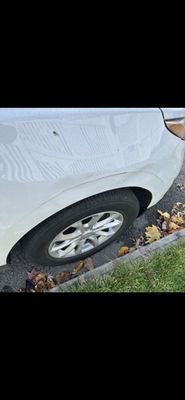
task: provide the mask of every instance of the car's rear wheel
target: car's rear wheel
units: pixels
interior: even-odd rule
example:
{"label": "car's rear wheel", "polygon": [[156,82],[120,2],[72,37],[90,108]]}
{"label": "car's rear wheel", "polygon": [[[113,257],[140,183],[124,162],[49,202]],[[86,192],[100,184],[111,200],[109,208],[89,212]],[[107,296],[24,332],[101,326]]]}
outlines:
{"label": "car's rear wheel", "polygon": [[79,202],[54,215],[32,230],[22,241],[22,245],[27,262],[36,263],[34,264],[55,266],[77,261],[90,256],[103,248],[114,240],[126,230],[133,222],[138,215],[140,207],[138,199],[130,189],[120,189],[99,194]]}

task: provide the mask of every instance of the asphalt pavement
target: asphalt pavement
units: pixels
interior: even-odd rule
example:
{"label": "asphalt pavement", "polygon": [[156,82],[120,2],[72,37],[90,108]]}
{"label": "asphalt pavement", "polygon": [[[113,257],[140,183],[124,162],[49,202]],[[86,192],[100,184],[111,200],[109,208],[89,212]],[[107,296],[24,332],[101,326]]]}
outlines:
{"label": "asphalt pavement", "polygon": [[[129,228],[125,234],[104,249],[100,251],[92,257],[95,268],[96,267],[115,259],[117,255],[118,248],[122,245],[126,245],[130,246],[134,240],[140,237],[145,231],[145,227],[156,223],[157,209],[169,212],[176,201],[185,203],[185,191],[180,190],[177,185],[180,184],[185,184],[185,159],[180,173],[167,193],[156,205],[149,209],[141,216],[137,219],[133,225]],[[0,291],[2,291],[3,287],[7,285],[11,287],[16,291],[22,287],[25,287],[25,281],[27,278],[27,271],[30,271],[34,266],[26,264],[22,255],[20,246],[18,245],[12,257],[11,264],[0,267]],[[75,264],[66,264],[65,266],[49,267],[42,267],[43,272],[55,275],[59,272],[66,270],[71,270]]]}

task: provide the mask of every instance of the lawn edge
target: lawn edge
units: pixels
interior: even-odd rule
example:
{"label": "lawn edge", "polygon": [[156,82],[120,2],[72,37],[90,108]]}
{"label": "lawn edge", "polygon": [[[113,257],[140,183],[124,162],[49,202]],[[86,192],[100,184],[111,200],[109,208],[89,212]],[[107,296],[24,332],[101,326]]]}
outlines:
{"label": "lawn edge", "polygon": [[56,286],[52,289],[47,292],[51,292],[49,293],[59,292],[72,286],[77,283],[86,282],[95,278],[111,273],[119,264],[128,263],[132,262],[139,259],[145,258],[152,254],[158,250],[162,250],[168,247],[172,244],[177,244],[179,239],[185,237],[185,229],[181,230],[173,233],[165,237],[146,246],[141,247],[133,252],[117,258],[96,268],[92,270],[82,274],[72,279],[67,282],[60,284]]}

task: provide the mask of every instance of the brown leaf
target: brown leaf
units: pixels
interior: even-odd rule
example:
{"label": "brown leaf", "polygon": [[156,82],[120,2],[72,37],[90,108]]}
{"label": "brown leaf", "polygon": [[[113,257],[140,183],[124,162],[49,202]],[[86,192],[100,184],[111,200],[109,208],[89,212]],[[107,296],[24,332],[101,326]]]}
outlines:
{"label": "brown leaf", "polygon": [[86,268],[90,271],[94,269],[94,265],[92,259],[93,258],[87,257],[89,258],[85,259],[84,266]]}
{"label": "brown leaf", "polygon": [[147,240],[146,244],[148,244],[154,242],[155,240],[159,240],[161,237],[161,233],[159,231],[158,227],[154,225],[150,226],[152,227],[147,227],[145,230],[145,234],[148,240]]}
{"label": "brown leaf", "polygon": [[81,269],[85,268],[84,267],[84,263],[85,265],[84,261],[81,260],[76,266],[75,265],[72,271],[72,274],[75,274],[81,271]]}
{"label": "brown leaf", "polygon": [[164,212],[164,214],[161,210],[157,210],[157,211],[161,218],[163,218],[165,221],[169,221],[170,217],[170,214],[168,212]]}
{"label": "brown leaf", "polygon": [[181,216],[177,216],[173,215],[170,220],[170,222],[172,222],[178,225],[181,225],[185,223],[185,221]]}
{"label": "brown leaf", "polygon": [[161,237],[164,237],[168,235],[168,231],[161,231]]}
{"label": "brown leaf", "polygon": [[54,281],[54,277],[49,275],[47,278],[47,283],[46,281],[47,287],[48,290],[53,288],[57,285],[56,284]]}
{"label": "brown leaf", "polygon": [[46,283],[42,280],[41,280],[36,284],[35,289],[35,291],[38,292],[42,292],[47,289]]}
{"label": "brown leaf", "polygon": [[36,285],[39,281],[45,281],[46,279],[46,275],[44,273],[40,272],[39,271],[39,275],[38,273],[32,280]]}
{"label": "brown leaf", "polygon": [[129,248],[126,246],[121,246],[118,250],[118,256],[122,256],[128,253],[129,252]]}
{"label": "brown leaf", "polygon": [[67,271],[65,272],[63,272],[56,274],[55,278],[54,278],[58,284],[62,283],[70,279],[71,275],[71,273]]}
{"label": "brown leaf", "polygon": [[173,222],[171,222],[169,223],[168,232],[172,233],[170,232],[172,232],[176,230],[178,230],[182,228]]}
{"label": "brown leaf", "polygon": [[31,281],[32,280],[41,272],[39,271],[37,271],[35,267],[34,267],[31,272],[27,272],[28,277]]}

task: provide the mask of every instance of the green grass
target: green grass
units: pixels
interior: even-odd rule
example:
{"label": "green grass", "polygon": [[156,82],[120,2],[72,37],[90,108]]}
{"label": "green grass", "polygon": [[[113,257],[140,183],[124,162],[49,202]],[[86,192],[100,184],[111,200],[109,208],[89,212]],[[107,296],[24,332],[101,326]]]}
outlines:
{"label": "green grass", "polygon": [[110,274],[102,278],[97,278],[84,284],[77,284],[66,291],[79,292],[185,292],[185,240],[181,239],[177,244],[172,246],[166,250],[160,252],[156,252],[155,254],[144,260],[132,263],[123,264],[118,267]]}

